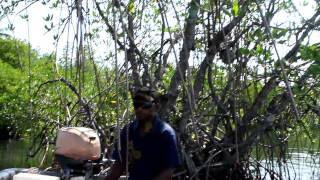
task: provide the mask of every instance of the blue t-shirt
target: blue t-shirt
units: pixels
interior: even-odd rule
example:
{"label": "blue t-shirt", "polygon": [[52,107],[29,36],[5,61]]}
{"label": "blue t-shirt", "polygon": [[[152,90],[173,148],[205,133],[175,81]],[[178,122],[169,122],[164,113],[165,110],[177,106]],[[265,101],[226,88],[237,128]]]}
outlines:
{"label": "blue t-shirt", "polygon": [[152,124],[151,130],[147,134],[142,137],[139,134],[139,124],[138,119],[123,128],[121,132],[121,148],[120,152],[116,149],[113,153],[113,158],[120,161],[120,154],[122,162],[126,163],[127,141],[127,129],[129,129],[128,153],[129,173],[129,180],[150,180],[154,178],[165,169],[170,168],[175,168],[180,165],[179,157],[177,147],[177,143],[175,131],[173,129],[170,125],[163,121],[157,116]]}

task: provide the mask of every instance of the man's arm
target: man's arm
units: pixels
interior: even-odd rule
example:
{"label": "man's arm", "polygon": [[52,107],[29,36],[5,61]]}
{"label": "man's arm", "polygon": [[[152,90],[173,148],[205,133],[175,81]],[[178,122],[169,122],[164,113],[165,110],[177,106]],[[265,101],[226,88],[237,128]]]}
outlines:
{"label": "man's arm", "polygon": [[116,161],[114,165],[112,167],[110,171],[105,179],[106,180],[118,180],[118,179],[122,174],[124,170],[124,164],[119,162],[120,161]]}
{"label": "man's arm", "polygon": [[172,177],[174,173],[175,168],[179,166],[180,165],[180,161],[179,157],[178,152],[176,137],[174,130],[170,127],[167,131],[162,134],[163,139],[164,137],[164,142],[163,146],[165,147],[165,166],[168,168],[166,168],[157,176],[152,180],[171,180]]}
{"label": "man's arm", "polygon": [[152,180],[171,180],[172,176],[173,176],[174,170],[173,168],[168,168],[163,171],[155,178]]}

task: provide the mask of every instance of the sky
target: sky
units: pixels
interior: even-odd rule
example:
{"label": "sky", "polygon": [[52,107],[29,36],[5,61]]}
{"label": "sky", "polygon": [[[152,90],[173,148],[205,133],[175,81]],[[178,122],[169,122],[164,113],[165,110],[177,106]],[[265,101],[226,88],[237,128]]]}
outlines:
{"label": "sky", "polygon": [[[46,53],[51,52],[55,49],[53,36],[51,33],[47,33],[44,27],[44,21],[43,19],[48,11],[48,8],[44,7],[40,3],[36,3],[26,10],[20,13],[20,15],[29,14],[29,23],[25,20],[21,19],[19,15],[14,14],[6,17],[2,19],[0,24],[0,29],[3,29],[7,27],[8,22],[11,22],[14,26],[15,29],[12,31],[3,31],[1,32],[6,33],[16,38],[30,42],[33,48],[38,50],[42,53]],[[22,9],[21,5],[18,9]],[[29,36],[28,33],[28,28],[29,30]]]}
{"label": "sky", "polygon": [[[48,13],[63,16],[65,15],[59,12],[67,12],[62,10],[49,8],[48,6],[44,6],[40,3],[35,3],[26,10],[24,10],[18,15],[17,14],[13,14],[9,16],[0,18],[0,32],[9,34],[14,37],[20,39],[30,42],[32,47],[40,52],[40,54],[48,53],[53,52],[56,50],[55,42],[53,38],[54,33],[50,32],[48,33],[44,27],[45,23],[44,18]],[[317,5],[313,0],[309,0],[306,7],[302,6],[305,0],[294,0],[294,2],[297,7],[298,12],[307,18],[313,16],[313,8]],[[282,13],[275,17],[278,23],[285,22],[289,20],[293,20],[297,17],[288,17],[288,14]],[[57,49],[61,49],[65,48],[67,37],[66,32],[62,38],[59,44],[58,43]],[[15,28],[14,31],[5,31],[6,26],[9,22],[13,23]],[[19,15],[26,15],[24,14],[28,14],[29,18],[29,22],[21,19]],[[16,12],[23,10],[24,9],[25,4],[23,3],[17,8],[20,9]],[[75,32],[71,27],[70,34]]]}

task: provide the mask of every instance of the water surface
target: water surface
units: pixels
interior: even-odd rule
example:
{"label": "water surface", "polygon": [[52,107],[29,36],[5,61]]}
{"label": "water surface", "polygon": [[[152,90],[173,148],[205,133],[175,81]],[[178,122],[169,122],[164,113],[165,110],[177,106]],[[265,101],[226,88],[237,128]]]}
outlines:
{"label": "water surface", "polygon": [[[288,153],[286,163],[280,163],[275,160],[273,161],[263,159],[258,161],[261,165],[268,168],[273,170],[284,179],[297,180],[320,180],[320,152],[315,152],[298,149],[291,148]],[[28,141],[24,140],[17,141],[13,140],[8,140],[6,141],[0,141],[0,170],[8,168],[20,168],[39,167],[41,161],[43,157],[43,152],[34,158],[27,158],[27,154],[30,144]],[[271,179],[269,175],[264,168],[260,168],[260,171],[262,179]],[[44,167],[49,167],[51,163],[52,153],[51,153],[45,162]]]}
{"label": "water surface", "polygon": [[[285,162],[280,162],[276,160],[271,161],[269,160],[260,160],[260,164],[264,167],[275,172],[275,177],[281,177],[281,179],[290,180],[320,180],[320,152],[314,152],[295,149],[289,149],[290,153],[287,153],[287,158]],[[264,179],[268,180],[272,179],[270,176],[270,172],[264,168],[260,168],[261,175]]]}
{"label": "water surface", "polygon": [[[39,167],[40,164],[42,160],[44,153],[43,151],[39,153],[36,157],[32,158],[28,158],[27,153],[31,143],[26,140],[1,140],[0,143],[0,170],[10,168],[24,168],[35,167]],[[52,157],[52,153],[49,153],[49,155],[44,162],[44,166],[50,166]]]}

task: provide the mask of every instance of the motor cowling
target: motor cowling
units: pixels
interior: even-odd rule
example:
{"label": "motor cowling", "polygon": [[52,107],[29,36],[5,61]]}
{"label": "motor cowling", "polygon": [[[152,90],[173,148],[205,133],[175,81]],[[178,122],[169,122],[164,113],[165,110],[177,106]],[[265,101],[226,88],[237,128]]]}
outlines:
{"label": "motor cowling", "polygon": [[92,129],[84,127],[64,127],[59,130],[57,137],[55,154],[60,155],[76,160],[91,160],[93,161],[99,159],[101,155],[101,149],[100,140],[98,134]]}

